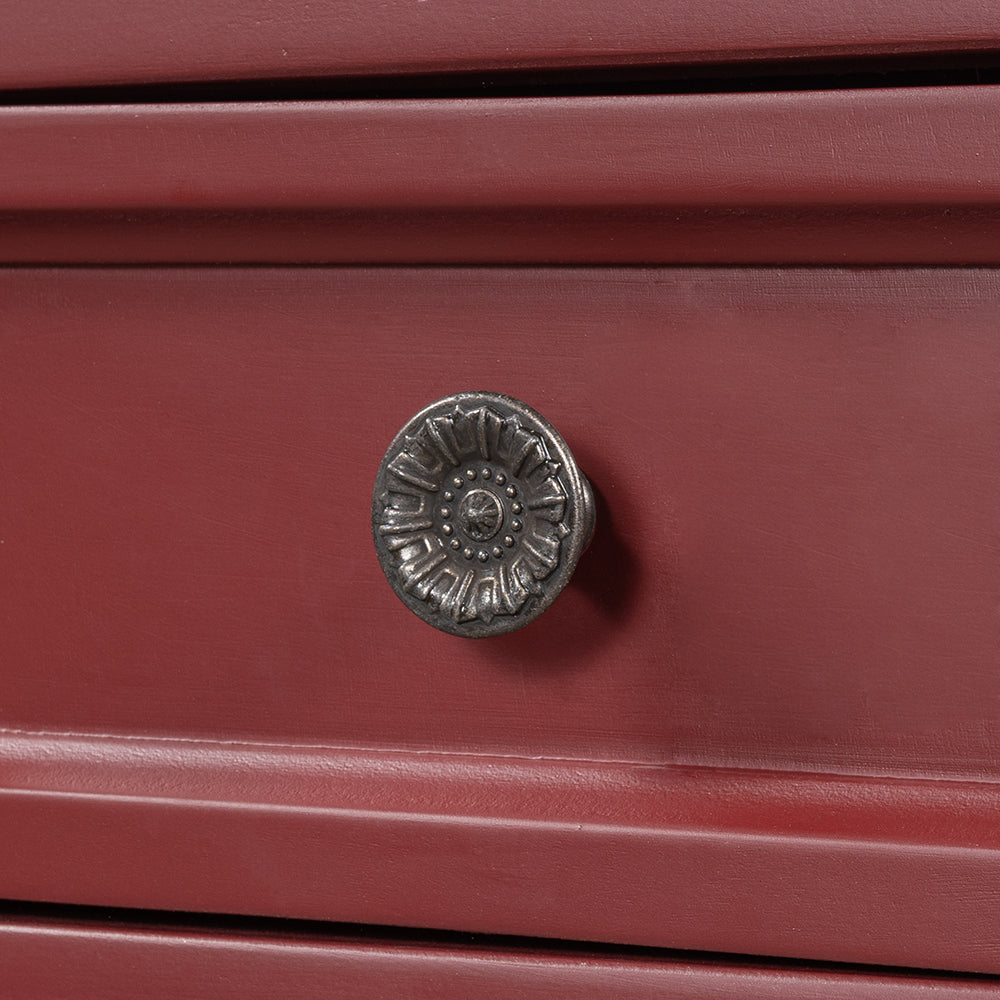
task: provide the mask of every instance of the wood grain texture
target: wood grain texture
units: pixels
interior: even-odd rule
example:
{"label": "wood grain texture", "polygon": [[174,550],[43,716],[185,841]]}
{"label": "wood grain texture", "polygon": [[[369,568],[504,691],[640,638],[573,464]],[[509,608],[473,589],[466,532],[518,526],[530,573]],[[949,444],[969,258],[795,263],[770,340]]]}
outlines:
{"label": "wood grain texture", "polygon": [[1000,949],[994,928],[1000,882],[1000,793],[996,784],[859,778],[457,755],[369,752],[179,741],[3,735],[0,745],[4,789],[0,794],[0,891],[7,898],[297,917],[866,963],[999,973]]}
{"label": "wood grain texture", "polygon": [[998,263],[1000,254],[1000,87],[618,98],[382,101],[0,109],[0,259],[12,262],[604,263]]}
{"label": "wood grain texture", "polygon": [[166,8],[149,0],[131,2],[127,19],[111,0],[92,0],[84,8],[64,0],[42,0],[30,7],[13,6],[6,13],[0,52],[0,87],[35,87],[117,83],[430,72],[482,69],[727,61],[826,55],[996,49],[1000,32],[991,7],[976,0],[957,0],[945,8],[922,0],[901,0],[873,11],[863,0],[815,0],[790,7],[762,1],[731,5],[679,0],[665,5],[642,0],[578,0],[568,5],[531,0],[495,7],[450,0],[410,3],[398,0],[360,6],[343,0],[307,5],[259,0],[179,0]]}
{"label": "wood grain texture", "polygon": [[86,922],[13,920],[0,924],[0,961],[5,973],[5,988],[24,1000],[53,1000],[64,997],[109,1000],[174,1000],[178,997],[211,1000],[267,1000],[284,995],[310,1000],[381,1000],[391,994],[419,1000],[506,1000],[512,996],[528,1000],[659,1000],[667,996],[681,1000],[802,1000],[920,1000],[931,995],[938,1000],[975,1000],[996,995],[994,984],[973,978],[804,967],[792,969],[756,964],[611,955],[580,950],[559,953],[519,946],[491,952],[486,947],[383,942],[304,933],[294,934],[216,933],[155,927],[99,926]]}
{"label": "wood grain texture", "polygon": [[[0,274],[0,417],[3,487],[0,659],[6,665],[0,723],[18,729],[195,737],[994,780],[1000,777],[997,452],[1000,441],[999,275],[993,271],[219,269],[8,271]],[[541,620],[513,635],[471,644],[428,628],[399,603],[378,569],[369,530],[370,489],[384,448],[405,421],[433,398],[476,386],[510,394],[536,407],[561,431],[599,495],[597,534],[568,588]]]}

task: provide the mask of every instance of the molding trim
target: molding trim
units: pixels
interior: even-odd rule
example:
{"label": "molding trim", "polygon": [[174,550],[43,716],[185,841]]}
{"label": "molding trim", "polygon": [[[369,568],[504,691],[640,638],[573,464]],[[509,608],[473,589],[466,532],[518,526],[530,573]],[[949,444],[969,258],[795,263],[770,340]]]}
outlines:
{"label": "molding trim", "polygon": [[7,846],[0,861],[0,895],[8,899],[328,920],[990,973],[1000,972],[1000,944],[994,931],[1000,881],[1000,786],[994,784],[665,767],[623,763],[531,759],[6,732],[0,739],[0,835]]}

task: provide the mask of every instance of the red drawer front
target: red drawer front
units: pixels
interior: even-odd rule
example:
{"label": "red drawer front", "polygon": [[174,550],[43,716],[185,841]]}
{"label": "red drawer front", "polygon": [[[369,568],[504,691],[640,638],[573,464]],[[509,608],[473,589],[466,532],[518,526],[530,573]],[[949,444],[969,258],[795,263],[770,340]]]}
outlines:
{"label": "red drawer front", "polygon": [[[997,274],[987,271],[767,271],[243,270],[9,271],[0,276],[0,423],[4,437],[0,659],[7,665],[1,722],[12,729],[148,735],[982,779],[1000,776],[1000,732],[996,694],[1000,412]],[[459,641],[423,625],[394,598],[375,561],[368,522],[371,481],[386,444],[409,415],[435,397],[478,386],[512,394],[539,408],[565,435],[599,495],[598,532],[572,584],[545,617],[522,632],[485,642]]]}
{"label": "red drawer front", "polygon": [[[0,893],[7,898],[300,917],[1000,973],[994,914],[1000,900],[998,664],[999,276],[991,270],[334,269],[13,269],[0,274],[0,424],[3,470],[0,533],[0,662],[4,663]],[[598,531],[569,588],[537,623],[503,638],[470,642],[436,632],[406,611],[380,575],[369,533],[370,484],[386,444],[404,420],[430,400],[467,387],[500,390],[536,405],[564,434],[598,493]]]}

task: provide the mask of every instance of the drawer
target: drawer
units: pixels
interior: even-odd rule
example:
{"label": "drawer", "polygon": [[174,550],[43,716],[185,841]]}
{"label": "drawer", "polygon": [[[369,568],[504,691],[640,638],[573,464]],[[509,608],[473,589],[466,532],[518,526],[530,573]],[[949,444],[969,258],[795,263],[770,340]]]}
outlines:
{"label": "drawer", "polygon": [[[689,269],[24,269],[0,274],[5,329],[1,426],[5,429],[4,633],[5,693],[4,894],[12,898],[299,917],[991,972],[1000,970],[992,919],[997,900],[996,548],[997,276],[993,270]],[[529,399],[559,426],[596,488],[599,529],[570,586],[540,620],[510,636],[472,642],[431,630],[400,604],[381,575],[370,540],[369,493],[382,450],[404,420],[431,399],[480,384]]]}

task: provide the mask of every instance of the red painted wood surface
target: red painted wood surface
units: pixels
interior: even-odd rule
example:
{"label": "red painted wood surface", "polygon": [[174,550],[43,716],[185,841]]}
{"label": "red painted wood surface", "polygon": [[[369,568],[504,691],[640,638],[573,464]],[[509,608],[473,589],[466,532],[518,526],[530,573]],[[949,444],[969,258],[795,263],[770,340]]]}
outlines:
{"label": "red painted wood surface", "polygon": [[0,109],[0,260],[25,263],[139,262],[532,263],[1000,263],[1000,87],[958,88],[669,97],[340,102]]}
{"label": "red painted wood surface", "polygon": [[936,977],[916,973],[863,971],[659,958],[578,951],[550,952],[520,946],[492,952],[485,947],[343,938],[318,934],[232,932],[110,925],[71,920],[31,921],[15,919],[0,923],[0,965],[4,970],[6,991],[25,1000],[54,1000],[65,997],[134,1000],[174,1000],[178,997],[211,1000],[267,1000],[290,995],[305,1000],[380,1000],[393,994],[417,1000],[519,999],[530,1000],[662,1000],[737,1000],[915,1000],[931,995],[940,1000],[975,1000],[996,995],[996,984],[971,977]]}
{"label": "red painted wood surface", "polygon": [[279,747],[201,742],[5,735],[0,742],[0,838],[0,892],[5,898],[309,918],[830,960],[999,973],[996,914],[1000,898],[1000,793],[995,783],[877,779],[518,758]]}
{"label": "red painted wood surface", "polygon": [[[0,274],[0,414],[3,478],[0,659],[5,665],[0,721],[11,729],[167,736],[995,780],[1000,774],[997,680],[998,516],[1000,290],[996,271],[646,270],[80,270],[11,270]],[[401,606],[382,577],[371,547],[368,506],[374,470],[397,428],[430,399],[478,385],[526,399],[559,427],[599,493],[598,531],[569,588],[538,623],[507,637],[468,643],[429,629]]]}
{"label": "red painted wood surface", "polygon": [[1000,30],[990,5],[971,0],[958,0],[944,7],[921,0],[901,0],[873,11],[863,0],[779,5],[768,1],[735,5],[679,0],[665,5],[642,0],[576,0],[571,5],[528,0],[495,8],[456,0],[411,3],[397,0],[361,6],[342,0],[305,5],[276,0],[176,0],[167,8],[147,0],[131,2],[127,19],[113,0],[91,0],[84,7],[64,0],[41,0],[30,6],[13,6],[6,14],[0,50],[0,87],[35,87],[89,84],[430,72],[462,70],[734,61],[762,58],[997,49]]}

